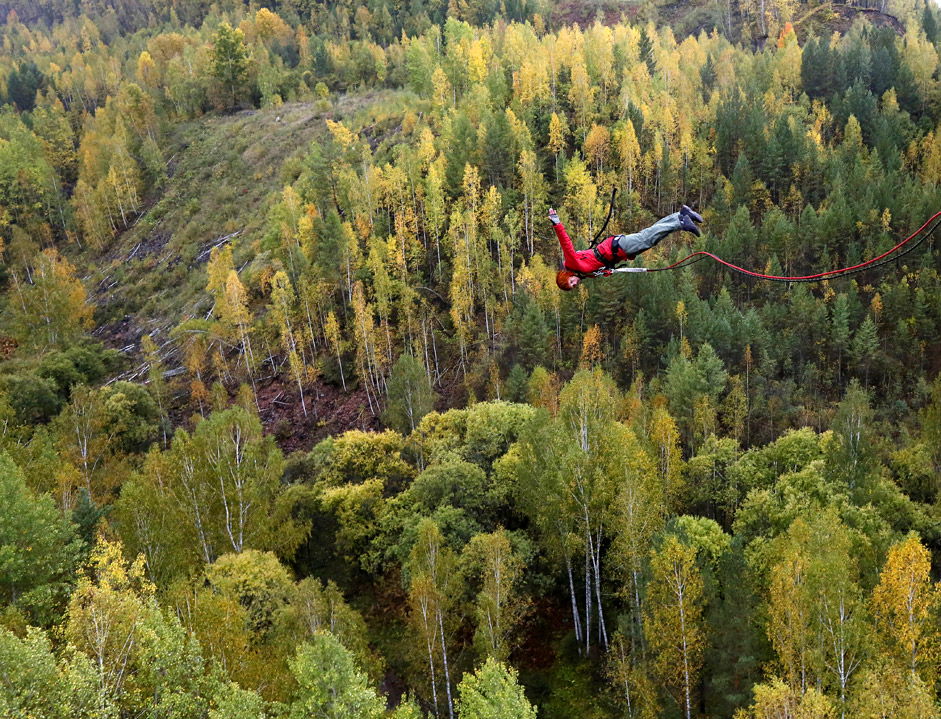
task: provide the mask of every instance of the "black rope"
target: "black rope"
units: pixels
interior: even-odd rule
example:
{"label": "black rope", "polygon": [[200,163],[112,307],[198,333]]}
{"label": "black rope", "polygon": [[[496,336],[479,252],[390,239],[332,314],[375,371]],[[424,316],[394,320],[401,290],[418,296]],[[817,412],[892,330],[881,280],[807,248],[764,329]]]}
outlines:
{"label": "black rope", "polygon": [[617,190],[617,186],[613,186],[609,205],[609,209],[604,223],[601,228],[596,234],[589,245],[589,249],[593,249],[597,244],[599,239],[604,232],[610,220],[612,214],[614,202]]}

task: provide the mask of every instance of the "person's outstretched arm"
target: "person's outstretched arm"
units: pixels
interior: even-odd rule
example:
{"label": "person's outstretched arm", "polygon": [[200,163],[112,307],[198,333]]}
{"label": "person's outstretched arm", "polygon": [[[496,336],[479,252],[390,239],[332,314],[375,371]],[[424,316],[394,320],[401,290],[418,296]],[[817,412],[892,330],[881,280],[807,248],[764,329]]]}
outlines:
{"label": "person's outstretched arm", "polygon": [[579,255],[574,248],[573,244],[564,227],[559,220],[558,215],[552,208],[549,212],[549,217],[552,223],[563,252],[565,268],[571,271],[587,273],[593,272],[597,267],[597,263],[589,263],[579,257]]}

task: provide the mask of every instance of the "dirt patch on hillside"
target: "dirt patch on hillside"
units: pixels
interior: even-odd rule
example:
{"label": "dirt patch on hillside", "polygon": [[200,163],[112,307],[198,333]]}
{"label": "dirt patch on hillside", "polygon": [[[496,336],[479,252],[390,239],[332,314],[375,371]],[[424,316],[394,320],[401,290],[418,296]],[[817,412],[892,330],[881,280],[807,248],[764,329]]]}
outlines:
{"label": "dirt patch on hillside", "polygon": [[836,31],[844,35],[848,32],[858,17],[862,16],[875,27],[889,27],[901,37],[905,32],[904,26],[897,18],[874,9],[861,8],[840,4],[831,3],[821,5],[796,18],[793,22],[799,40],[802,44],[811,33],[822,34],[822,29],[829,33]]}
{"label": "dirt patch on hillside", "polygon": [[[349,430],[378,431],[382,429],[379,417],[371,414],[364,390],[345,392],[340,388],[320,381],[305,388],[306,416],[296,386],[277,378],[269,378],[256,381],[255,389],[259,415],[265,434],[272,435],[285,455],[297,451],[308,452],[325,437],[341,434]],[[177,379],[172,382],[172,400],[168,412],[171,425],[191,429],[194,422],[200,415],[200,407],[190,398],[186,383]],[[236,386],[228,386],[227,391],[230,405],[236,403],[238,392]],[[146,382],[146,367],[140,366],[133,380]],[[210,407],[208,403],[203,405],[203,417],[208,415]]]}
{"label": "dirt patch on hillside", "polygon": [[640,15],[640,6],[636,4],[625,4],[615,0],[589,3],[575,0],[556,4],[551,15],[552,22],[556,27],[564,25],[577,25],[583,29],[594,24],[595,20],[600,18],[603,25],[614,25],[621,22],[622,18],[633,24],[643,21]]}
{"label": "dirt patch on hillside", "polygon": [[[826,3],[817,6],[791,20],[802,44],[810,34],[827,35],[835,31],[844,34],[849,31],[858,16],[863,16],[875,27],[889,26],[901,37],[905,32],[904,25],[897,18],[874,9],[856,7],[835,3]],[[565,25],[576,25],[584,29],[593,25],[597,18],[605,25],[614,25],[624,20],[637,26],[646,22],[640,3],[627,4],[613,0],[595,0],[591,2],[568,0],[557,4],[551,14],[552,23],[557,27]],[[659,17],[658,25],[669,25],[679,37],[724,27],[724,17],[706,2],[677,2],[659,6],[657,10]],[[733,36],[738,39],[741,32],[741,18],[733,18]],[[754,39],[758,46],[775,38]]]}
{"label": "dirt patch on hillside", "polygon": [[282,450],[287,454],[296,451],[308,451],[325,437],[356,429],[367,431],[381,429],[379,419],[371,412],[365,391],[361,389],[345,393],[341,388],[319,382],[305,389],[303,406],[297,386],[279,379],[273,379],[257,386],[257,398],[260,417],[267,433],[273,434]]}

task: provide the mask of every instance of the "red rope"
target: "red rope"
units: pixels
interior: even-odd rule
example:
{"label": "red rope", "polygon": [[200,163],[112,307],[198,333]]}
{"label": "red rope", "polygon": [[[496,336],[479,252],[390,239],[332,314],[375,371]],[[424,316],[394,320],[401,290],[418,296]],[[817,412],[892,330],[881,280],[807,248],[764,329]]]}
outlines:
{"label": "red rope", "polygon": [[667,267],[649,269],[650,272],[671,270],[691,259],[698,256],[710,257],[717,262],[738,272],[761,279],[784,281],[803,281],[814,280],[858,270],[877,262],[897,251],[917,236],[936,219],[941,217],[941,210],[926,221],[920,228],[894,247],[877,257],[850,267],[841,268],[811,275],[801,276],[776,276],[759,273],[739,267],[711,253],[704,251],[698,251]]}

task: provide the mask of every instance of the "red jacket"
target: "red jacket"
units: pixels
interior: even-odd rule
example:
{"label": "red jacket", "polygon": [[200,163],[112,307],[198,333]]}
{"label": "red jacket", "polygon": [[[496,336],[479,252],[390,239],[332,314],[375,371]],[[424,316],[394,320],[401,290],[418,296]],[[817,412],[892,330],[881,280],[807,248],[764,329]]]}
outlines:
{"label": "red jacket", "polygon": [[[599,262],[591,250],[576,251],[562,224],[558,223],[554,227],[564,255],[564,268],[577,274],[590,274],[604,267],[603,263]],[[597,249],[604,258],[611,258],[611,245],[613,237],[609,236],[597,245]],[[634,256],[627,255],[619,246],[616,261],[633,260]]]}

